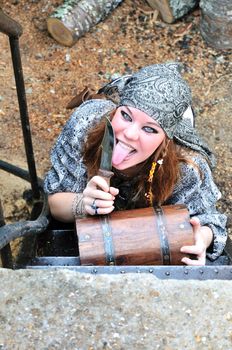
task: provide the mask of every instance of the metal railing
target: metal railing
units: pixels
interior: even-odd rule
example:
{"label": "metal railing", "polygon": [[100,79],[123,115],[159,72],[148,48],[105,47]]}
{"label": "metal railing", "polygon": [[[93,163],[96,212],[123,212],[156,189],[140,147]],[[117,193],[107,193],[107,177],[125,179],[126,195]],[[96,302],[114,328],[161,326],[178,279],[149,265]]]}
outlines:
{"label": "metal railing", "polygon": [[24,144],[28,168],[28,171],[20,168],[3,160],[0,160],[0,169],[5,171],[30,182],[33,200],[38,201],[40,198],[43,202],[42,210],[38,217],[34,220],[24,221],[11,224],[5,224],[2,205],[0,201],[0,253],[3,267],[13,268],[12,256],[9,242],[19,237],[26,236],[30,234],[37,234],[43,232],[49,224],[48,216],[49,212],[46,195],[42,192],[42,180],[37,177],[34,155],[31,134],[26,97],[24,80],[19,45],[19,38],[23,32],[21,25],[5,14],[0,7],[0,31],[9,37],[9,41],[17,93]]}

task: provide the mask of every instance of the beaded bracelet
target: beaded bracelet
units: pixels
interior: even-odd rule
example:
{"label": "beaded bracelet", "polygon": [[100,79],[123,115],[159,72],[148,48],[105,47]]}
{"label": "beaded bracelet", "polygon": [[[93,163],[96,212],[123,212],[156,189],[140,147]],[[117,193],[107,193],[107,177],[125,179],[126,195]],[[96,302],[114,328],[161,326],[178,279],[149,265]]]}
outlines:
{"label": "beaded bracelet", "polygon": [[72,204],[72,213],[74,218],[75,218],[83,214],[84,210],[83,205],[83,194],[77,193],[74,198]]}

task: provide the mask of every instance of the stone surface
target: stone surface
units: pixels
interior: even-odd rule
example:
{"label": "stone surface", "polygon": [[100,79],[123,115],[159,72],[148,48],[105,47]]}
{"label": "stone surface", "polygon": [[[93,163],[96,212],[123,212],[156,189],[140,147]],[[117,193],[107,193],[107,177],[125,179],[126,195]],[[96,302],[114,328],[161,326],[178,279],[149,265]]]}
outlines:
{"label": "stone surface", "polygon": [[232,39],[231,35],[232,29],[232,4],[231,0],[220,0],[222,1],[214,0],[200,0],[201,13],[200,30],[203,38],[205,39],[208,44],[215,48],[223,50],[228,49],[232,49]]}
{"label": "stone surface", "polygon": [[15,271],[0,269],[1,282],[0,305],[0,349],[4,350],[15,349],[66,349],[79,350],[102,349],[189,349],[232,349],[232,313],[231,306],[232,298],[231,293],[232,281],[193,281],[160,280],[151,275],[139,274],[115,275],[91,275],[68,270],[48,270],[44,271],[36,270],[21,270]]}

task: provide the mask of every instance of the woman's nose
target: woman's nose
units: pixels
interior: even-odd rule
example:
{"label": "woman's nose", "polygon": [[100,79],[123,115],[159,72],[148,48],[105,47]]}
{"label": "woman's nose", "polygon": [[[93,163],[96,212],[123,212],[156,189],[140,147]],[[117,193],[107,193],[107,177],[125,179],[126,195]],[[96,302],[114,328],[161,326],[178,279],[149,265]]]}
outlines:
{"label": "woman's nose", "polygon": [[135,125],[137,124],[133,124],[129,126],[124,130],[124,132],[125,136],[129,139],[133,140],[137,140],[139,137],[139,131],[138,126]]}

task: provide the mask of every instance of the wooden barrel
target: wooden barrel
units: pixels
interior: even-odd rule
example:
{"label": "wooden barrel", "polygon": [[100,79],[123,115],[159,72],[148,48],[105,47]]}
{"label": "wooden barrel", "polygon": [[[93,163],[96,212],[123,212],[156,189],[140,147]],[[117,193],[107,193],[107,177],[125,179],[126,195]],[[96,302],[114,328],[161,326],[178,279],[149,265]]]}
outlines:
{"label": "wooden barrel", "polygon": [[184,205],[171,205],[154,208],[146,208],[123,211],[115,211],[109,215],[79,218],[76,221],[76,230],[78,235],[80,260],[82,265],[182,265],[181,260],[184,254],[180,252],[180,248],[184,245],[190,245],[194,244],[194,240],[192,227],[189,221],[189,216],[188,211]]}
{"label": "wooden barrel", "polygon": [[200,31],[202,36],[209,45],[214,47],[218,49],[232,49],[232,0],[201,0],[200,3],[201,10]]}

